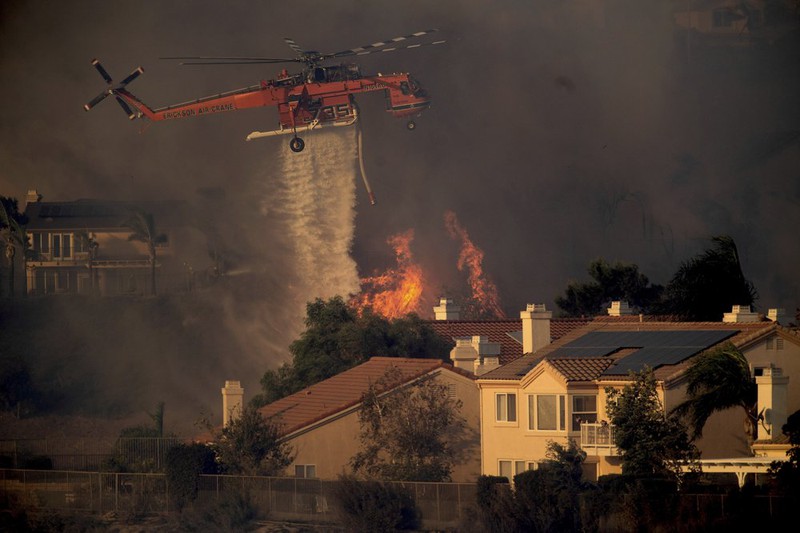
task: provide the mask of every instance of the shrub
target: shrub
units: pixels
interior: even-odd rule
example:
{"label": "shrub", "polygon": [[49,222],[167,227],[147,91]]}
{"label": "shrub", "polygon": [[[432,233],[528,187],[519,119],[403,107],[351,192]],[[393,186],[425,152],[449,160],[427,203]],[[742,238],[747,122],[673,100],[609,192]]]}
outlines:
{"label": "shrub", "polygon": [[217,467],[213,450],[208,446],[197,443],[191,444],[178,444],[167,450],[165,457],[165,471],[171,500],[178,510],[196,499],[199,487],[199,475],[204,474],[217,474]]}
{"label": "shrub", "polygon": [[23,466],[24,469],[42,470],[53,470],[53,463],[51,458],[47,456],[39,455],[34,455],[25,459]]}
{"label": "shrub", "polygon": [[478,477],[476,493],[478,510],[477,525],[481,530],[493,533],[510,533],[518,530],[514,510],[514,499],[507,478],[500,476],[483,476]]}
{"label": "shrub", "polygon": [[412,498],[405,490],[398,486],[389,483],[376,481],[362,481],[350,476],[340,476],[339,480],[334,489],[333,496],[338,505],[341,523],[349,530],[367,533],[371,532],[380,533],[388,531],[407,530],[416,528],[418,521],[417,512]]}

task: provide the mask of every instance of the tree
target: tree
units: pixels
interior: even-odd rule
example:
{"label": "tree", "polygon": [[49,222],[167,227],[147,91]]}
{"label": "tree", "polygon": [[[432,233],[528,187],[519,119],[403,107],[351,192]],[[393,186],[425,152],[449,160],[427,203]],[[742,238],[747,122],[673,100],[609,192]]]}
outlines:
{"label": "tree", "polygon": [[76,243],[82,249],[86,251],[88,257],[87,266],[89,271],[90,287],[90,294],[94,295],[96,291],[96,282],[94,272],[94,263],[97,257],[99,246],[94,234],[89,234],[88,230],[81,230],[75,234]]}
{"label": "tree", "polygon": [[750,372],[749,363],[745,357],[733,344],[728,342],[697,356],[686,371],[687,387],[687,399],[676,407],[673,412],[688,419],[693,439],[701,436],[704,425],[713,413],[735,407],[740,407],[745,417],[745,431],[750,443],[754,441],[758,421],[757,402],[757,386]]}
{"label": "tree", "polygon": [[17,248],[22,249],[24,258],[28,248],[28,238],[24,228],[27,219],[24,214],[19,213],[18,208],[17,200],[12,198],[0,197],[0,236],[4,244],[4,254],[9,265],[9,297],[14,298],[15,263],[15,259]]}
{"label": "tree", "polygon": [[294,456],[290,445],[281,441],[279,424],[275,419],[262,416],[254,406],[246,406],[239,417],[230,421],[217,438],[214,446],[218,461],[222,470],[228,473],[247,475],[273,476],[280,474],[293,460]]}
{"label": "tree", "polygon": [[538,470],[530,470],[514,476],[514,495],[518,526],[521,531],[580,531],[579,494],[581,489],[582,465],[587,455],[577,444],[574,439],[569,439],[566,446],[552,441],[548,442],[546,455],[547,459],[540,464]]}
{"label": "tree", "polygon": [[169,494],[173,502],[179,510],[197,498],[201,474],[217,474],[217,466],[215,456],[212,448],[206,445],[198,443],[185,444],[179,443],[168,449],[165,454],[165,472],[169,489]]}
{"label": "tree", "polygon": [[587,270],[593,281],[587,282],[578,282],[574,281],[569,283],[564,295],[556,298],[555,303],[567,316],[594,316],[602,313],[609,302],[619,300],[628,302],[633,308],[646,312],[657,303],[664,288],[659,285],[652,285],[646,276],[640,273],[637,265],[620,262],[612,264],[601,258],[591,262]]}
{"label": "tree", "polygon": [[144,243],[147,248],[148,259],[150,264],[151,296],[156,296],[156,271],[157,248],[159,245],[167,242],[167,237],[164,233],[157,233],[153,215],[137,209],[133,211],[130,217],[123,225],[132,231],[128,238],[129,241],[135,241]]}
{"label": "tree", "polygon": [[784,491],[787,495],[794,495],[795,498],[800,498],[800,411],[796,411],[787,418],[787,422],[782,427],[782,432],[789,438],[789,442],[792,446],[787,453],[787,461],[776,461],[771,464],[770,472],[775,476],[778,487]]}
{"label": "tree", "polygon": [[679,479],[681,470],[679,463],[696,459],[698,453],[679,418],[666,415],[657,393],[655,376],[650,368],[629,375],[633,380],[621,390],[606,387],[607,401],[606,410],[615,429],[614,441],[620,452],[623,475],[650,477],[655,476]]}
{"label": "tree", "polygon": [[289,347],[293,362],[266,372],[261,381],[263,393],[254,399],[255,405],[264,405],[305,388],[364,362],[373,356],[431,358],[447,359],[452,343],[441,337],[415,314],[390,321],[368,310],[360,315],[339,296],[326,300],[318,299],[307,304],[306,329]]}
{"label": "tree", "polygon": [[663,313],[676,315],[687,321],[720,321],[725,311],[730,311],[733,305],[752,305],[757,298],[757,293],[752,283],[744,277],[737,246],[730,236],[712,236],[712,246],[700,254],[682,263],[678,270],[665,289],[661,309]]}
{"label": "tree", "polygon": [[359,413],[361,450],[350,460],[353,472],[377,479],[399,481],[447,481],[457,457],[455,451],[465,434],[465,421],[460,417],[461,401],[449,398],[447,385],[437,381],[431,376],[426,376],[409,385],[402,385],[400,372],[390,370],[363,395]]}

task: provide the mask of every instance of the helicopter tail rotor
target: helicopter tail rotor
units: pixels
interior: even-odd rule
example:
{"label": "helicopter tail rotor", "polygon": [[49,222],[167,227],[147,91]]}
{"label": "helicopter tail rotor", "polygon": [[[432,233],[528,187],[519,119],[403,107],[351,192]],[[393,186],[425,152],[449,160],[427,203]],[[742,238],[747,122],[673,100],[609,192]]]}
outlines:
{"label": "helicopter tail rotor", "polygon": [[106,89],[83,106],[86,111],[90,110],[110,95],[114,95],[119,105],[131,120],[137,117],[130,107],[119,95],[118,91],[122,90],[131,82],[141,75],[144,71],[142,67],[138,67],[119,83],[115,85],[111,77],[101,64],[98,59],[93,59],[92,64],[109,86]]}

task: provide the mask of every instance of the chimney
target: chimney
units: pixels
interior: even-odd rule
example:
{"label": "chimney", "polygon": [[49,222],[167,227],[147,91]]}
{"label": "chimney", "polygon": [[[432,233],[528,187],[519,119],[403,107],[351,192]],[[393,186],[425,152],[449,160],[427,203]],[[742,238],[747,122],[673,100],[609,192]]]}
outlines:
{"label": "chimney", "polygon": [[434,307],[435,320],[439,321],[444,320],[460,320],[460,315],[461,307],[454,305],[453,299],[440,298],[439,305]]}
{"label": "chimney", "polygon": [[734,305],[732,308],[732,312],[728,313],[724,313],[722,323],[745,323],[758,322],[759,320],[758,314],[752,311],[750,305]]}
{"label": "chimney", "polygon": [[520,317],[522,321],[523,353],[535,353],[544,347],[550,344],[551,338],[550,322],[552,317],[552,312],[546,310],[545,304],[528,304],[526,310],[520,312]]}
{"label": "chimney", "polygon": [[225,381],[225,387],[221,389],[223,401],[223,427],[226,427],[231,422],[239,418],[241,414],[244,393],[244,389],[240,386],[240,381]]}
{"label": "chimney", "polygon": [[772,308],[768,310],[767,318],[771,321],[783,325],[787,325],[787,318],[786,314],[785,309],[781,308]]}
{"label": "chimney", "polygon": [[38,193],[37,189],[28,189],[26,197],[26,204],[36,203],[42,200],[42,195]]}
{"label": "chimney", "polygon": [[610,306],[607,310],[608,315],[616,317],[631,315],[633,314],[633,310],[630,308],[628,303],[624,301],[612,301]]}
{"label": "chimney", "polygon": [[762,375],[755,377],[757,387],[758,409],[759,413],[763,418],[758,429],[759,434],[766,431],[767,435],[759,435],[759,440],[774,440],[780,437],[782,433],[782,427],[787,421],[788,376],[783,376],[782,369],[771,366],[763,369]]}
{"label": "chimney", "polygon": [[450,357],[455,367],[480,375],[490,370],[499,366],[499,356],[501,351],[501,347],[500,343],[489,342],[487,337],[483,336],[471,336],[473,337],[456,338],[456,346],[450,351]]}

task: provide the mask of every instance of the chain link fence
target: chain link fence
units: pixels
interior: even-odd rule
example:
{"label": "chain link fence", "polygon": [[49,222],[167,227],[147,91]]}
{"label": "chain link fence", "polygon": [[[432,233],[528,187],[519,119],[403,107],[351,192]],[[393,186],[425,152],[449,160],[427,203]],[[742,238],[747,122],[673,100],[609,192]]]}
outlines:
{"label": "chain link fence", "polygon": [[[2,469],[0,473],[0,489],[6,501],[22,507],[91,512],[103,514],[112,511],[122,516],[144,516],[174,511],[166,476],[158,473],[148,474]],[[232,494],[247,494],[259,518],[317,523],[332,523],[337,521],[338,511],[334,494],[337,482],[314,479],[212,475],[201,475],[199,479],[197,498],[192,505],[196,508],[209,508]],[[394,484],[406,490],[415,502],[421,525],[426,529],[451,529],[464,522],[476,499],[476,485],[467,483],[429,483],[399,482]]]}
{"label": "chain link fence", "polygon": [[43,468],[72,471],[98,471],[107,470],[112,460],[119,464],[125,464],[129,469],[141,472],[159,471],[163,469],[166,452],[175,445],[182,441],[177,438],[122,437],[108,440],[80,439],[16,439],[0,440],[0,457],[3,461],[2,466],[12,468]]}

